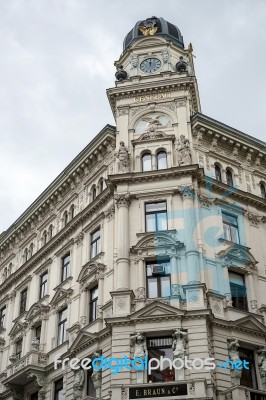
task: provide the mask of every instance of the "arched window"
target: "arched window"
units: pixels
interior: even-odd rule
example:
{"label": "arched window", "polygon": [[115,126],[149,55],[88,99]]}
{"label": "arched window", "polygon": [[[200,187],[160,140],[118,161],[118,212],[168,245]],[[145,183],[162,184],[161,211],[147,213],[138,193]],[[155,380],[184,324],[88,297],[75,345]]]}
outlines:
{"label": "arched window", "polygon": [[75,210],[74,203],[72,206],[71,204],[70,211],[71,221],[74,217],[74,214]]}
{"label": "arched window", "polygon": [[10,263],[8,269],[8,275],[9,277],[12,273],[12,263]]}
{"label": "arched window", "polygon": [[53,227],[54,226],[50,225],[49,230],[49,240],[51,240],[53,236]]}
{"label": "arched window", "polygon": [[27,262],[28,260],[28,251],[27,247],[24,251],[24,262]]}
{"label": "arched window", "polygon": [[47,242],[47,233],[46,229],[43,233],[43,244],[44,246]]}
{"label": "arched window", "polygon": [[266,199],[266,190],[265,185],[262,181],[260,184],[260,188],[261,196],[263,199]]}
{"label": "arched window", "polygon": [[97,196],[97,194],[96,187],[95,184],[92,188],[91,193],[91,197],[93,202],[96,198]]}
{"label": "arched window", "polygon": [[33,254],[33,243],[31,243],[29,247],[29,258],[31,258]]}
{"label": "arched window", "polygon": [[146,153],[142,155],[142,171],[151,171],[152,169],[152,157],[150,153]]}
{"label": "arched window", "polygon": [[226,181],[227,185],[232,186],[233,186],[233,176],[231,171],[227,168],[226,171]]}
{"label": "arched window", "polygon": [[3,280],[5,281],[6,280],[8,275],[7,274],[7,268],[4,269]]}
{"label": "arched window", "polygon": [[64,228],[68,223],[68,213],[69,212],[65,211],[63,216],[63,220]]}
{"label": "arched window", "polygon": [[161,151],[157,153],[157,169],[159,170],[168,168],[167,167],[167,155],[165,151]]}
{"label": "arched window", "polygon": [[102,177],[99,182],[99,193],[101,193],[104,189],[104,181]]}
{"label": "arched window", "polygon": [[218,181],[222,182],[222,179],[221,170],[219,166],[220,165],[215,164],[215,179]]}

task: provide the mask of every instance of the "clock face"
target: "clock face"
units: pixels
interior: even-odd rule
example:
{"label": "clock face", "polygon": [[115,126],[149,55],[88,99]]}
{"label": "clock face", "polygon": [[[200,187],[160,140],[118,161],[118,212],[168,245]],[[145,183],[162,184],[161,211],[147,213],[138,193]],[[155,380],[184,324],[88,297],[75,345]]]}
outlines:
{"label": "clock face", "polygon": [[161,65],[161,61],[159,59],[155,58],[150,58],[146,59],[140,64],[140,68],[142,72],[149,73],[153,73],[160,69]]}

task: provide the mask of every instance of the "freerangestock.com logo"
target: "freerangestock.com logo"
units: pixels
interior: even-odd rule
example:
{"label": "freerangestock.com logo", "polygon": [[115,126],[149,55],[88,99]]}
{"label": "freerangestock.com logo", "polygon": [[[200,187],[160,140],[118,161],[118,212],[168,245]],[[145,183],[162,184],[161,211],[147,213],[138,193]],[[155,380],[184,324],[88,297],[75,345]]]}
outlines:
{"label": "freerangestock.com logo", "polygon": [[111,357],[110,359],[103,356],[91,359],[92,358],[84,358],[81,360],[77,358],[67,358],[61,359],[61,354],[59,354],[55,357],[54,364],[55,371],[59,368],[66,369],[69,365],[72,370],[77,370],[81,368],[86,370],[92,369],[97,371],[110,369],[112,374],[116,374],[124,370],[147,371],[149,375],[154,370],[158,370],[163,371],[167,366],[171,371],[172,369],[179,370],[184,369],[195,370],[212,370],[218,367],[226,369],[236,370],[249,369],[249,362],[245,360],[238,360],[234,361],[230,360],[226,360],[225,362],[216,364],[214,358],[196,358],[190,361],[186,355],[184,359],[176,358],[174,360],[161,356],[160,359],[154,358],[149,359],[147,355],[143,359],[139,358],[130,359],[126,356],[119,358]]}

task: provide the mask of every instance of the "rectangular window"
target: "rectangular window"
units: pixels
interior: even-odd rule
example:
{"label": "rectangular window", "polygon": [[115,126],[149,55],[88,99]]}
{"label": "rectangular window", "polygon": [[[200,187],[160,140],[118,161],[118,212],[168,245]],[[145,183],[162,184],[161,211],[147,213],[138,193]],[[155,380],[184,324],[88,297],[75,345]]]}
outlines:
{"label": "rectangular window", "polygon": [[87,395],[93,398],[96,397],[96,393],[92,378],[93,371],[92,367],[91,369],[87,370]]}
{"label": "rectangular window", "polygon": [[58,332],[58,346],[66,341],[66,337],[67,319],[67,307],[59,312]]}
{"label": "rectangular window", "polygon": [[47,288],[48,276],[48,272],[46,272],[40,276],[40,299],[42,299],[47,293]]}
{"label": "rectangular window", "polygon": [[63,387],[63,379],[61,379],[55,382],[54,393],[54,400],[64,400],[65,396],[64,398]]}
{"label": "rectangular window", "polygon": [[171,293],[171,266],[169,260],[159,260],[146,263],[147,283],[147,294],[148,298],[169,297]]}
{"label": "rectangular window", "polygon": [[70,275],[70,253],[67,253],[62,259],[62,263],[61,280],[62,282],[67,279]]}
{"label": "rectangular window", "polygon": [[239,357],[241,360],[245,360],[249,362],[249,370],[248,370],[244,368],[243,367],[240,382],[241,387],[242,386],[246,386],[255,389],[257,389],[257,382],[255,364],[254,356],[254,352],[251,350],[246,349],[242,348],[239,348]]}
{"label": "rectangular window", "polygon": [[97,315],[98,297],[98,285],[90,290],[90,297],[89,318],[89,322],[92,322],[97,319]]}
{"label": "rectangular window", "polygon": [[21,292],[20,305],[20,314],[24,313],[26,311],[27,295],[27,289],[26,289]]}
{"label": "rectangular window", "polygon": [[35,330],[35,338],[39,340],[40,343],[41,333],[41,325],[40,325],[36,327]]}
{"label": "rectangular window", "polygon": [[17,359],[20,359],[21,358],[22,350],[22,339],[17,342],[16,343],[16,353],[15,353],[17,357]]}
{"label": "rectangular window", "polygon": [[6,306],[4,306],[4,307],[0,309],[0,328],[4,327],[5,323],[6,311]]}
{"label": "rectangular window", "polygon": [[99,228],[91,234],[91,259],[92,259],[97,255],[100,253],[100,228]]}
{"label": "rectangular window", "polygon": [[229,277],[230,287],[232,302],[232,306],[238,309],[248,311],[247,295],[245,283],[244,275],[239,274],[234,272],[229,272]]}
{"label": "rectangular window", "polygon": [[239,237],[238,224],[237,217],[222,212],[223,227],[224,231],[224,236],[226,240],[239,244]]}
{"label": "rectangular window", "polygon": [[30,400],[38,400],[39,399],[38,394],[38,392],[35,393],[30,396]]}
{"label": "rectangular window", "polygon": [[[173,361],[172,341],[172,337],[162,337],[148,338],[147,341],[148,359],[155,358],[159,360],[161,356],[168,358]],[[174,368],[171,370],[168,363],[165,362],[161,371],[159,366],[151,372],[148,376],[148,383],[159,382],[166,382],[175,380],[175,372]]]}
{"label": "rectangular window", "polygon": [[158,231],[167,230],[167,212],[166,203],[165,201],[163,202],[153,203],[149,203],[145,204],[145,216],[146,232],[151,232]]}

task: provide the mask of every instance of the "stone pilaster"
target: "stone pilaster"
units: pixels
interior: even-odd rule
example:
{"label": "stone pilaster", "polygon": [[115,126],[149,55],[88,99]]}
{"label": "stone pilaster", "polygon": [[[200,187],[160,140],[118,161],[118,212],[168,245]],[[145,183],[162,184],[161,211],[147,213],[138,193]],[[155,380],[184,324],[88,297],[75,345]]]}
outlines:
{"label": "stone pilaster", "polygon": [[129,241],[129,212],[130,200],[130,196],[127,192],[127,194],[116,195],[115,199],[118,211],[118,248],[118,254],[116,270],[116,275],[115,273],[116,281],[116,290],[120,290],[129,289]]}

